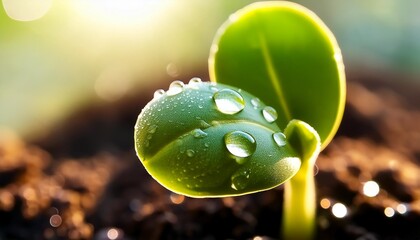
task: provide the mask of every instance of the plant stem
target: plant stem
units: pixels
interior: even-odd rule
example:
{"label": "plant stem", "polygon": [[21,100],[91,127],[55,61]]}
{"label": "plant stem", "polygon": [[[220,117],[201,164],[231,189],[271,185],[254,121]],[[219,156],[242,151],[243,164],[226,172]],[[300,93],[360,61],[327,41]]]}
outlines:
{"label": "plant stem", "polygon": [[314,172],[314,168],[316,160],[320,152],[320,139],[318,134],[310,125],[298,120],[291,120],[285,130],[288,141],[300,157],[301,161],[301,167],[295,176],[285,183],[284,201],[283,210],[282,232],[284,239],[303,240],[309,240],[313,238],[315,232],[316,198]]}
{"label": "plant stem", "polygon": [[316,201],[315,185],[313,172],[314,168],[314,164],[312,161],[304,160],[300,169],[296,175],[289,181],[285,183],[284,201],[283,210],[283,223],[282,230],[284,239],[303,240],[308,240],[313,238],[315,231]]}

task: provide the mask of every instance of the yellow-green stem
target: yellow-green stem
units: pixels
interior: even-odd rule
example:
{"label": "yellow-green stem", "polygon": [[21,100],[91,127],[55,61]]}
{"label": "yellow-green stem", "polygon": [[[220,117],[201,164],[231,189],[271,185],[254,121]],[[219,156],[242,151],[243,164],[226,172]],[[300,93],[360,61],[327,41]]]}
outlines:
{"label": "yellow-green stem", "polygon": [[289,142],[301,158],[301,167],[295,176],[285,183],[284,204],[283,208],[282,233],[285,240],[309,240],[313,238],[315,233],[316,199],[314,172],[314,168],[316,160],[320,152],[320,139],[318,133],[310,126],[304,122],[297,120],[292,120],[284,130]]}
{"label": "yellow-green stem", "polygon": [[315,233],[316,200],[315,185],[313,172],[314,168],[314,163],[304,160],[300,169],[296,175],[289,181],[285,183],[284,201],[283,210],[283,222],[282,230],[284,239],[303,240],[308,240],[312,239]]}

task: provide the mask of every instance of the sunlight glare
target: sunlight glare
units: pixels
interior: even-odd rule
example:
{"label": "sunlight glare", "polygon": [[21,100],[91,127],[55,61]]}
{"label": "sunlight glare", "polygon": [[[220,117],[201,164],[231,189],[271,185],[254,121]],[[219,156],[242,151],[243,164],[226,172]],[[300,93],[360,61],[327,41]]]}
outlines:
{"label": "sunlight glare", "polygon": [[52,4],[52,0],[3,0],[3,6],[7,14],[11,19],[19,21],[31,21],[36,20],[44,16],[50,9]]}
{"label": "sunlight glare", "polygon": [[90,20],[99,22],[100,23],[108,25],[115,25],[122,26],[142,24],[146,24],[152,20],[157,13],[168,7],[169,0],[77,0],[73,2],[76,10],[84,15]]}
{"label": "sunlight glare", "polygon": [[133,81],[133,75],[129,69],[121,66],[115,65],[116,66],[111,66],[103,70],[98,77],[95,82],[94,88],[97,95],[104,100],[111,102],[116,101],[123,97],[127,93],[131,87]]}

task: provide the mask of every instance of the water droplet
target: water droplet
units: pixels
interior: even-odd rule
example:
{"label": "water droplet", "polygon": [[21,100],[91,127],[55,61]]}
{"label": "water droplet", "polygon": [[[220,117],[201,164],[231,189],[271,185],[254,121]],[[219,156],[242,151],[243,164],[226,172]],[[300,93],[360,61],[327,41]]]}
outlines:
{"label": "water droplet", "polygon": [[188,149],[186,152],[187,156],[189,157],[193,157],[195,155],[195,151],[191,149]]}
{"label": "water droplet", "polygon": [[199,84],[202,82],[200,78],[196,77],[192,78],[189,82],[187,86],[192,89],[197,89],[195,90],[199,89]]}
{"label": "water droplet", "polygon": [[200,83],[203,81],[201,79],[197,77],[193,77],[189,82],[189,84],[195,84]]}
{"label": "water droplet", "polygon": [[148,129],[148,133],[151,133],[152,134],[156,132],[157,126],[158,125],[151,125]]}
{"label": "water droplet", "polygon": [[224,137],[224,139],[226,147],[230,153],[237,157],[244,158],[244,157],[248,157],[254,153],[256,149],[256,142],[254,138],[249,134],[241,131],[234,131],[227,133]]}
{"label": "water droplet", "polygon": [[273,108],[269,106],[266,106],[262,111],[263,115],[267,122],[268,121],[270,123],[274,122],[277,118],[278,116],[277,111]]}
{"label": "water droplet", "polygon": [[235,190],[242,190],[246,188],[249,182],[250,175],[250,171],[248,170],[244,170],[246,171],[242,171],[232,176],[231,181],[231,187]]}
{"label": "water droplet", "polygon": [[213,94],[213,98],[219,111],[226,114],[235,114],[241,111],[245,107],[245,103],[243,97],[237,92],[233,90],[229,89],[223,89]]}
{"label": "water droplet", "polygon": [[165,94],[165,91],[163,89],[159,89],[155,91],[154,94],[154,98],[157,98],[155,99],[159,98]]}
{"label": "water droplet", "polygon": [[281,132],[277,132],[272,135],[274,140],[279,147],[281,147],[285,146],[287,142],[286,140],[286,136]]}
{"label": "water droplet", "polygon": [[200,129],[194,129],[192,133],[195,138],[205,138],[207,135],[208,134]]}
{"label": "water droplet", "polygon": [[251,98],[251,103],[256,110],[258,108],[261,107],[262,104],[260,99],[258,98],[253,98],[252,100]]}
{"label": "water droplet", "polygon": [[212,86],[211,85],[210,89],[212,92],[216,92],[220,90],[216,87]]}
{"label": "water droplet", "polygon": [[181,93],[183,91],[184,83],[178,80],[176,80],[171,83],[167,92],[167,95],[171,96]]}
{"label": "water droplet", "polygon": [[205,121],[204,120],[200,120],[199,122],[200,126],[200,128],[205,129],[211,127],[211,125]]}

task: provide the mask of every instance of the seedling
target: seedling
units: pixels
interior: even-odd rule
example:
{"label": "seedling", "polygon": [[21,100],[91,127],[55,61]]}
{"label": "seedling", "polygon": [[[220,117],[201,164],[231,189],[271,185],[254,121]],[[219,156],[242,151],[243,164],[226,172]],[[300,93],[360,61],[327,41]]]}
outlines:
{"label": "seedling", "polygon": [[225,24],[219,29],[210,52],[209,63],[211,82],[203,82],[197,78],[191,79],[188,84],[178,81],[172,82],[167,91],[157,90],[152,101],[148,103],[139,115],[135,128],[135,144],[137,155],[151,176],[171,191],[196,198],[236,196],[267,190],[285,183],[284,213],[282,231],[285,239],[309,239],[314,235],[315,217],[315,188],[313,172],[316,159],[319,153],[332,139],[340,123],[344,107],[345,90],[344,71],[340,51],[333,35],[316,15],[299,5],[287,2],[263,2],[250,5],[233,14]]}

